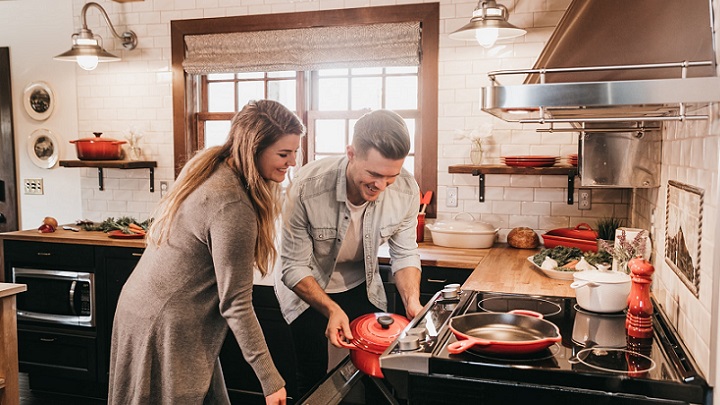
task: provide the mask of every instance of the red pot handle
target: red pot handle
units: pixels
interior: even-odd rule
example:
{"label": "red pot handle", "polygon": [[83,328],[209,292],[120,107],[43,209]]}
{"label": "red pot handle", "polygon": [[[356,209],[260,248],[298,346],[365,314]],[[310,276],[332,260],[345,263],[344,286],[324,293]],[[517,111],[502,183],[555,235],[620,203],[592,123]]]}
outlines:
{"label": "red pot handle", "polygon": [[585,223],[581,223],[577,225],[576,224],[575,230],[580,230],[584,229],[588,230],[593,231],[593,230],[589,224]]}
{"label": "red pot handle", "polygon": [[476,345],[482,345],[484,346],[489,345],[493,342],[490,341],[476,338],[469,337],[471,338],[456,341],[448,346],[448,352],[452,354],[459,354],[464,352]]}
{"label": "red pot handle", "polygon": [[541,319],[543,319],[543,315],[540,313],[533,311],[529,310],[518,309],[509,311],[510,314],[523,315],[529,316]]}

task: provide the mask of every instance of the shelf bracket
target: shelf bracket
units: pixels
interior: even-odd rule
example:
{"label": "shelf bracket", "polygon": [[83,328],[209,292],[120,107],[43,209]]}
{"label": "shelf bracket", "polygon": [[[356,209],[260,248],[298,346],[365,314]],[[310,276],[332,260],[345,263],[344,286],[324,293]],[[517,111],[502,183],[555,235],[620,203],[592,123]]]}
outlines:
{"label": "shelf bracket", "polygon": [[572,170],[569,174],[568,172],[568,191],[567,204],[569,205],[573,205],[574,203],[573,194],[574,196],[574,180],[576,175],[576,171]]}
{"label": "shelf bracket", "polygon": [[151,167],[149,169],[149,176],[150,188],[150,192],[154,192],[155,188],[154,187],[154,169],[155,168]]}
{"label": "shelf bracket", "polygon": [[479,185],[478,186],[478,194],[479,202],[485,203],[485,174],[476,169],[475,168],[472,172],[473,177],[474,176],[478,176]]}
{"label": "shelf bracket", "polygon": [[99,190],[102,191],[104,190],[103,171],[103,169],[102,167],[98,167],[98,174]]}

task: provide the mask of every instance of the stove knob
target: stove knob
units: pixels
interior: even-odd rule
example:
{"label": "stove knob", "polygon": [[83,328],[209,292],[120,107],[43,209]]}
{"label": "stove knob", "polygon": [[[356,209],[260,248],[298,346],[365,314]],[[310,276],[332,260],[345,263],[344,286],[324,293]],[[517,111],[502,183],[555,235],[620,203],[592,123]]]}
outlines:
{"label": "stove knob", "polygon": [[417,336],[405,336],[398,339],[399,345],[399,349],[402,351],[411,351],[419,349],[420,345],[419,340]]}
{"label": "stove knob", "polygon": [[442,291],[442,297],[445,299],[454,299],[458,297],[458,290],[455,288],[444,288]]}
{"label": "stove knob", "polygon": [[420,341],[424,341],[426,339],[427,333],[425,328],[420,327],[416,327],[408,330],[407,333],[408,336],[412,336],[417,337]]}

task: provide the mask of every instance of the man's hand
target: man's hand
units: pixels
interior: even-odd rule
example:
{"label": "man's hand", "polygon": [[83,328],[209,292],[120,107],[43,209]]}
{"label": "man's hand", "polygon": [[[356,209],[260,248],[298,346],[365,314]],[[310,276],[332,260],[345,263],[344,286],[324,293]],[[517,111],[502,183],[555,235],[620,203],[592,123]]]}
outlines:
{"label": "man's hand", "polygon": [[407,318],[411,320],[413,319],[422,311],[423,307],[419,300],[415,300],[414,302],[409,305],[406,309],[406,314]]}
{"label": "man's hand", "polygon": [[348,342],[353,339],[353,336],[349,324],[349,319],[344,311],[337,305],[333,310],[331,310],[328,316],[328,322],[325,334],[331,344],[339,348],[345,348],[341,343],[341,340]]}

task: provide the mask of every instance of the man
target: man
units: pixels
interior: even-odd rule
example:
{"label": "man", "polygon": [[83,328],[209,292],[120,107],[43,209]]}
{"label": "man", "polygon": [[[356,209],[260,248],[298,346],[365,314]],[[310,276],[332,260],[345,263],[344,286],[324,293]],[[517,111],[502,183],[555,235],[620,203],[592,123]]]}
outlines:
{"label": "man", "polygon": [[411,320],[422,308],[419,299],[420,277],[420,262],[416,240],[419,187],[411,174],[401,167],[410,149],[410,139],[406,125],[400,116],[388,110],[379,110],[363,115],[355,125],[352,144],[347,147],[345,156],[314,161],[301,168],[288,191],[283,214],[285,223],[282,239],[282,272],[276,272],[276,290],[284,318],[290,324],[297,356],[299,393],[303,394],[325,375],[328,367],[327,341],[340,348],[340,341],[353,339],[349,321],[367,313],[386,311],[387,304],[378,264],[378,247],[387,241],[390,249],[392,272],[408,316]]}

